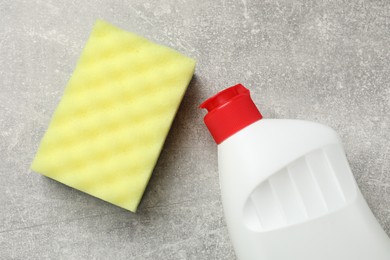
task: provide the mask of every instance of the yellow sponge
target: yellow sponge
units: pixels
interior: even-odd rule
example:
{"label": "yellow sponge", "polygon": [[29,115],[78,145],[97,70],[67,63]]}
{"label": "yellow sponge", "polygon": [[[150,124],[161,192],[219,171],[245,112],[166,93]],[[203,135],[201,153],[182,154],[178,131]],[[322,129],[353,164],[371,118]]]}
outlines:
{"label": "yellow sponge", "polygon": [[195,61],[169,48],[155,44],[139,36],[122,30],[102,21],[97,21],[63,96],[52,118],[50,125],[41,142],[39,149],[31,166],[32,170],[94,196],[129,210],[135,212],[152,172],[179,105],[194,72]]}

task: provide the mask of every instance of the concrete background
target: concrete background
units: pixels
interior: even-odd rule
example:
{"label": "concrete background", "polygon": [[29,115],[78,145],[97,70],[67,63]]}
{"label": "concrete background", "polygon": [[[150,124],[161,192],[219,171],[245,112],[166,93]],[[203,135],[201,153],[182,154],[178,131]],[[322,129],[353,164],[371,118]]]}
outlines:
{"label": "concrete background", "polygon": [[[351,167],[361,189],[375,215],[389,235],[390,228],[390,1],[308,1],[302,0],[248,1],[177,1],[115,1],[1,0],[0,5],[0,205],[0,259],[192,259],[235,259],[229,239],[221,206],[218,180],[216,147],[202,122],[204,112],[196,108],[202,101],[219,90],[239,82],[251,89],[254,99],[265,117],[301,119],[316,121],[334,127],[342,137]],[[190,85],[137,214],[131,213],[31,172],[29,166],[46,128],[96,19],[104,19],[127,30],[138,33],[154,41],[174,48],[198,61],[196,74]]]}

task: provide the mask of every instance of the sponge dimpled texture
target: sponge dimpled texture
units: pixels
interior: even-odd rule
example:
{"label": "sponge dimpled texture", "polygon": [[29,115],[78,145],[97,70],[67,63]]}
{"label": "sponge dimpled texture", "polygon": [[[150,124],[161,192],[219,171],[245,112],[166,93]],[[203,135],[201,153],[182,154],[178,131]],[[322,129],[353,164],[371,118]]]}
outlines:
{"label": "sponge dimpled texture", "polygon": [[135,212],[154,168],[179,105],[194,72],[195,61],[169,48],[151,42],[139,36],[122,30],[102,21],[97,21],[59,104],[55,111],[48,129],[43,138],[31,168],[35,171],[65,184],[131,211]]}

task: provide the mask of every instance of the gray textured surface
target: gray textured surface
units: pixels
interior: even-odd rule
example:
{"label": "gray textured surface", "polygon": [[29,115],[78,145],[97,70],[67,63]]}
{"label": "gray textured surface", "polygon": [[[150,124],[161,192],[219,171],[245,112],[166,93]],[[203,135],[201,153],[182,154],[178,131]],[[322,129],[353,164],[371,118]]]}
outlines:
{"label": "gray textured surface", "polygon": [[[0,147],[1,151],[0,172],[0,259],[82,258],[141,259],[234,259],[221,208],[217,171],[216,148],[202,122],[203,112],[196,109],[199,103],[222,88],[241,82],[252,90],[254,98],[266,118],[296,118],[317,121],[331,126],[340,133],[352,168],[359,185],[375,215],[389,235],[390,228],[390,1],[248,1],[147,1],[4,1],[0,2]],[[125,29],[141,34],[152,40],[172,47],[198,60],[196,75],[188,90],[137,214],[133,214],[29,171],[29,165],[85,43],[96,18],[102,18]]]}

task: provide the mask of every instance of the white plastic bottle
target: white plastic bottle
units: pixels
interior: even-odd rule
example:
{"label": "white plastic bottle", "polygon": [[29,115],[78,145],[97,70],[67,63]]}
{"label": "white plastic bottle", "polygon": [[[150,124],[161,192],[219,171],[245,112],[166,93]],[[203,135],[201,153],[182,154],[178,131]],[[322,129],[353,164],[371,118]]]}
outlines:
{"label": "white plastic bottle", "polygon": [[390,240],[374,217],[355,182],[349,166],[339,137],[331,128],[315,123],[297,120],[281,120],[263,119],[250,97],[249,91],[240,84],[222,91],[202,104],[200,108],[205,108],[209,111],[205,118],[205,122],[218,145],[218,161],[222,199],[227,224],[232,242],[238,259],[243,260],[390,260]]}

